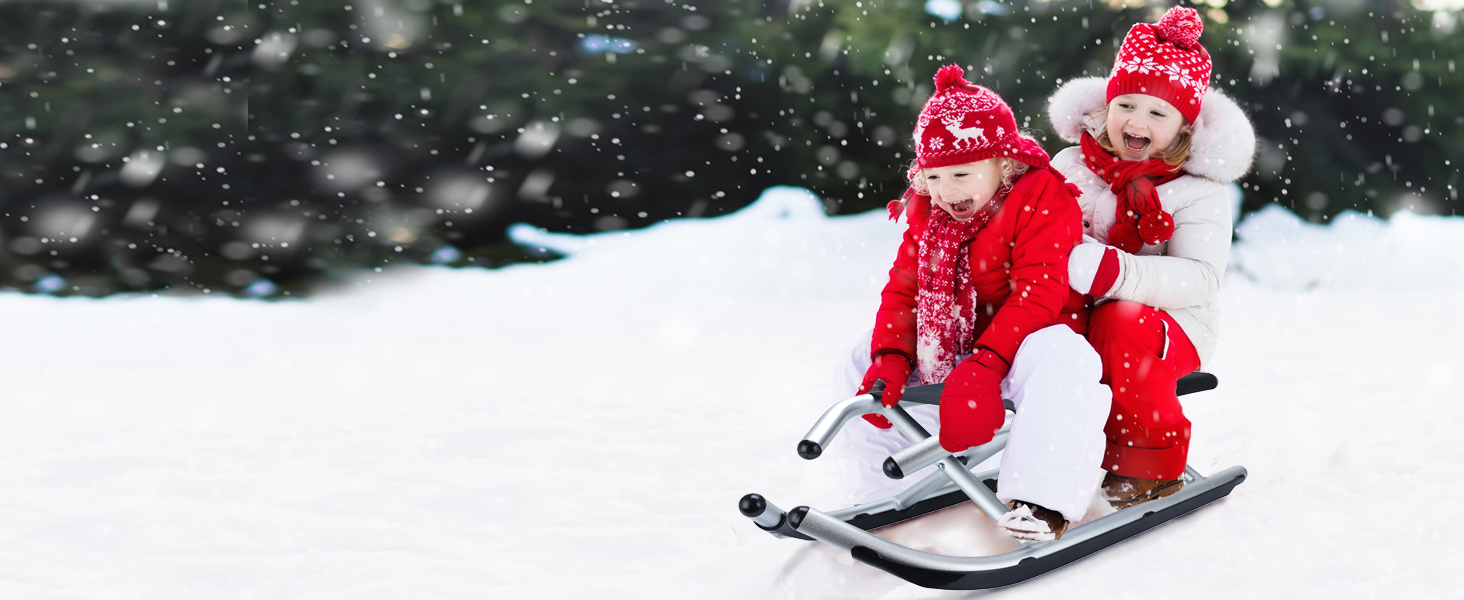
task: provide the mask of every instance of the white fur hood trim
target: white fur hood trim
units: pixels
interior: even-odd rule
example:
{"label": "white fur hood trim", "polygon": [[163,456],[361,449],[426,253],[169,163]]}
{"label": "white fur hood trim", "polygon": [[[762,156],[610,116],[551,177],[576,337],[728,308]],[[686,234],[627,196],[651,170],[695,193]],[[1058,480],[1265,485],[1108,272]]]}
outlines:
{"label": "white fur hood trim", "polygon": [[[1185,172],[1223,183],[1234,181],[1245,175],[1251,166],[1256,150],[1255,131],[1241,108],[1223,92],[1210,87],[1204,99],[1201,111],[1195,123],[1190,156],[1182,168]],[[1061,86],[1049,99],[1048,114],[1057,135],[1069,143],[1078,144],[1084,128],[1092,131],[1101,126],[1101,121],[1094,115],[1105,106],[1107,79],[1098,77],[1074,79]]]}

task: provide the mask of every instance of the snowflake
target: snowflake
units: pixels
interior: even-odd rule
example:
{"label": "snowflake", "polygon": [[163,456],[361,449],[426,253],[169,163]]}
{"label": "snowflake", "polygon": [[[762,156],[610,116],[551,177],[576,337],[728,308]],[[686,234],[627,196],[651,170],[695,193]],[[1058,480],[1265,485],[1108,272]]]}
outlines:
{"label": "snowflake", "polygon": [[931,150],[938,151],[942,149],[944,145],[944,140],[940,138],[933,138],[929,140],[928,146]]}
{"label": "snowflake", "polygon": [[1163,66],[1162,70],[1169,75],[1169,81],[1178,81],[1183,85],[1190,88],[1194,88],[1198,86],[1198,81],[1190,76],[1188,69],[1185,69],[1173,64]]}
{"label": "snowflake", "polygon": [[1143,58],[1132,58],[1126,61],[1121,62],[1120,66],[1125,70],[1142,74],[1148,74],[1152,70],[1157,71],[1160,67],[1154,62],[1152,58],[1145,57]]}

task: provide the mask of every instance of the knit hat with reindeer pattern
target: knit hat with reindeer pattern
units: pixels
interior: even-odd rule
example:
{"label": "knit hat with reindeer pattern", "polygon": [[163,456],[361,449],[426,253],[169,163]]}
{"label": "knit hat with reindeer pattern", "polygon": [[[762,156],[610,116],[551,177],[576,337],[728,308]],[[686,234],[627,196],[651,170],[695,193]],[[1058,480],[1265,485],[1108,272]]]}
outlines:
{"label": "knit hat with reindeer pattern", "polygon": [[1013,114],[1009,106],[993,91],[966,81],[960,66],[948,65],[938,70],[935,76],[936,90],[921,110],[913,136],[917,158],[915,169],[932,168],[976,162],[995,157],[1010,157],[1041,169],[1049,164],[1047,155],[1036,143],[1019,135]]}

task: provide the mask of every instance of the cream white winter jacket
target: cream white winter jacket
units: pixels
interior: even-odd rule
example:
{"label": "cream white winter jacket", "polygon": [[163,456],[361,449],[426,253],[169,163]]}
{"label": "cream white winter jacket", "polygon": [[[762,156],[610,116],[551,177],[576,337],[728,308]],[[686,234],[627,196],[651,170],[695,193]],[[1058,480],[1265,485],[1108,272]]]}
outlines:
{"label": "cream white winter jacket", "polygon": [[[1201,111],[1193,127],[1192,147],[1181,177],[1157,187],[1163,209],[1175,218],[1174,236],[1166,243],[1144,246],[1135,256],[1120,252],[1121,274],[1108,298],[1132,301],[1165,310],[1175,319],[1195,346],[1204,368],[1217,344],[1219,314],[1218,293],[1227,263],[1234,220],[1225,184],[1241,178],[1251,166],[1255,150],[1255,133],[1246,116],[1231,98],[1212,88],[1205,94]],[[1085,128],[1096,137],[1103,125],[1099,113],[1106,104],[1106,79],[1094,77],[1074,80],[1060,87],[1049,100],[1049,115],[1056,133],[1064,140],[1077,145]],[[1079,146],[1065,148],[1052,159],[1052,165],[1084,192],[1078,201],[1084,216],[1085,234],[1107,244],[1108,229],[1114,224],[1117,199],[1104,180],[1084,164]]]}

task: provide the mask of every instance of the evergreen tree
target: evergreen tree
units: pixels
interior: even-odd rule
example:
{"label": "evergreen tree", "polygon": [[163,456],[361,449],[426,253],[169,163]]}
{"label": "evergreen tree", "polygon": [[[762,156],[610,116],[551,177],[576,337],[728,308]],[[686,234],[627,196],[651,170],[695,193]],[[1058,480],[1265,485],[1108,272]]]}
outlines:
{"label": "evergreen tree", "polygon": [[[769,185],[804,185],[824,197],[830,214],[870,210],[900,196],[911,155],[909,134],[937,67],[953,62],[1009,100],[1021,124],[1055,152],[1062,143],[1046,133],[1045,99],[1063,80],[1104,74],[1130,25],[1157,19],[1168,3],[1129,6],[1071,1],[830,0],[549,0],[460,3],[438,0],[367,0],[352,4],[210,0],[148,4],[29,1],[0,4],[0,282],[28,291],[98,295],[127,290],[207,290],[246,296],[290,295],[350,273],[399,261],[488,266],[554,256],[508,242],[505,228],[514,221],[570,232],[612,231],[679,217],[714,216],[744,207]],[[1318,222],[1342,210],[1456,212],[1461,108],[1446,100],[1458,92],[1455,57],[1462,49],[1454,11],[1423,11],[1401,0],[1214,2],[1199,7],[1216,68],[1213,82],[1247,106],[1262,140],[1256,169],[1244,182],[1247,210],[1277,201]]]}

